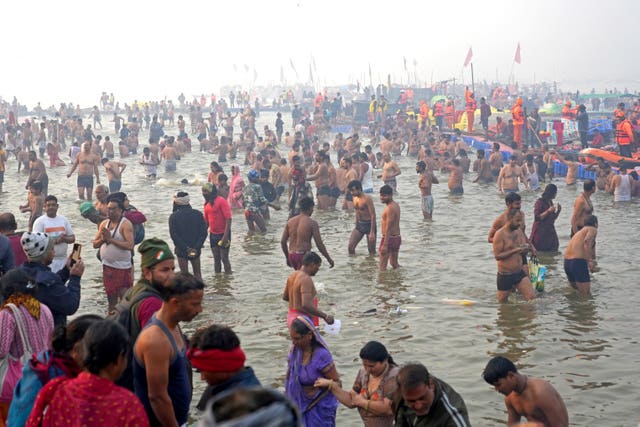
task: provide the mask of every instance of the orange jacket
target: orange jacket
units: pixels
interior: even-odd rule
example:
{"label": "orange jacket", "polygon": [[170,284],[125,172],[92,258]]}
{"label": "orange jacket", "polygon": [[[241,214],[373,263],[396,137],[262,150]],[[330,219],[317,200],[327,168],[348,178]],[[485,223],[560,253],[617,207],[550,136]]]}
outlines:
{"label": "orange jacket", "polygon": [[445,115],[448,117],[454,117],[454,108],[453,104],[450,104],[446,106],[445,111]]}
{"label": "orange jacket", "polygon": [[562,109],[562,113],[561,117],[564,119],[569,120],[575,120],[576,117],[574,112],[569,105],[565,105]]}
{"label": "orange jacket", "polygon": [[620,145],[630,145],[634,138],[632,126],[629,120],[625,119],[620,122],[616,127],[615,134],[615,138],[616,142]]}
{"label": "orange jacket", "polygon": [[522,108],[520,104],[521,103],[516,103],[516,105],[512,107],[512,115],[514,127],[516,125],[520,125],[520,126],[524,124],[524,116]]}
{"label": "orange jacket", "polygon": [[471,91],[467,90],[465,90],[465,97],[466,103],[465,110],[468,112],[473,112],[477,109],[477,104],[474,98],[471,97],[472,93]]}
{"label": "orange jacket", "polygon": [[419,115],[420,115],[421,120],[425,121],[426,120],[427,120],[429,113],[429,108],[426,102],[422,101],[421,103]]}

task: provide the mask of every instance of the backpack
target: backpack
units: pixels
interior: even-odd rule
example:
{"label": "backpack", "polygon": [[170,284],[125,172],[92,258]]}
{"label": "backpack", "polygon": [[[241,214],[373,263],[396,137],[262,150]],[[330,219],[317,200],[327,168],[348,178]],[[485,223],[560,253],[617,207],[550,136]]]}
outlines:
{"label": "backpack", "polygon": [[145,228],[143,224],[135,224],[133,225],[134,237],[134,244],[138,244],[142,242],[145,238]]}
{"label": "backpack", "polygon": [[[122,325],[129,334],[132,347],[140,332],[140,327],[135,332],[133,329],[133,317],[132,308],[141,301],[152,296],[158,296],[157,292],[143,291],[131,299],[122,298],[116,305],[113,312],[107,316],[107,319],[114,321]],[[131,348],[129,355],[127,356],[128,360],[127,366],[120,377],[116,382],[116,384],[131,391],[134,391],[133,380],[133,349]]]}

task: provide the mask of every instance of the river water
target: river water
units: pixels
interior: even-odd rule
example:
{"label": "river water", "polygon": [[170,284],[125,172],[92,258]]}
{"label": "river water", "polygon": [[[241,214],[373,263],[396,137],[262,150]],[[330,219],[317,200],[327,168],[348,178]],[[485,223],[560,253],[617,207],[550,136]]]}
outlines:
{"label": "river water", "polygon": [[[361,364],[357,354],[364,343],[373,339],[383,342],[398,363],[421,361],[433,374],[451,384],[465,399],[473,426],[490,426],[507,424],[503,398],[480,378],[486,362],[494,355],[507,355],[524,373],[550,380],[565,400],[572,426],[635,426],[640,418],[637,401],[640,367],[638,305],[639,301],[637,247],[640,224],[637,201],[615,207],[609,194],[597,193],[592,197],[599,220],[598,253],[599,270],[593,276],[591,297],[580,297],[567,285],[562,266],[562,253],[540,257],[549,268],[544,293],[531,304],[513,296],[508,304],[496,303],[496,264],[486,237],[492,221],[505,207],[494,185],[472,184],[473,175],[465,177],[465,196],[448,196],[445,174],[436,173],[442,184],[434,186],[435,210],[433,223],[422,219],[413,159],[401,158],[397,200],[401,207],[402,245],[399,260],[402,267],[395,271],[377,272],[377,256],[368,257],[364,240],[352,258],[347,255],[347,239],[353,227],[353,214],[336,210],[313,213],[336,265],[332,270],[325,264],[314,279],[319,291],[320,307],[342,321],[341,333],[326,337],[346,388],[350,387]],[[187,333],[215,322],[232,326],[241,339],[248,361],[263,384],[283,388],[289,342],[285,323],[287,307],[280,297],[289,272],[278,243],[288,213],[273,211],[266,235],[248,236],[242,213],[233,214],[231,258],[233,276],[214,275],[210,251],[203,251],[203,274],[206,284],[204,312],[183,328]],[[194,208],[203,209],[199,186],[179,185],[181,178],[206,180],[209,162],[217,159],[212,155],[193,152],[179,162],[177,173],[166,174],[161,166],[158,181],[147,180],[136,156],[123,160],[129,165],[123,176],[123,189],[135,206],[147,215],[146,236],[169,240],[167,221],[172,208],[172,194],[179,189],[190,192]],[[70,219],[78,241],[84,245],[83,257],[87,266],[82,282],[82,302],[78,314],[106,311],[106,298],[101,281],[101,267],[90,246],[97,228],[79,215],[74,175],[67,180],[68,167],[49,170],[49,192],[59,197],[60,213]],[[18,213],[17,206],[26,200],[24,175],[17,176],[15,159],[8,163],[0,209],[16,213],[20,230],[26,228],[28,215]],[[556,224],[563,252],[569,239],[572,204],[582,187],[568,187],[557,177],[558,201],[564,208]],[[362,425],[356,410],[338,409],[338,426]],[[533,219],[533,205],[539,194],[523,192],[523,206],[529,230]],[[447,305],[441,301],[446,298],[475,300],[474,306]],[[256,128],[275,122],[274,113],[261,113]],[[95,133],[115,138],[112,128]],[[379,218],[382,206],[376,194],[374,198]],[[196,398],[205,385],[197,378]],[[407,311],[399,314],[389,312],[397,307]],[[178,134],[175,128],[165,130],[170,134]],[[224,165],[225,172],[230,175],[229,164]],[[139,141],[148,139],[144,131]]]}

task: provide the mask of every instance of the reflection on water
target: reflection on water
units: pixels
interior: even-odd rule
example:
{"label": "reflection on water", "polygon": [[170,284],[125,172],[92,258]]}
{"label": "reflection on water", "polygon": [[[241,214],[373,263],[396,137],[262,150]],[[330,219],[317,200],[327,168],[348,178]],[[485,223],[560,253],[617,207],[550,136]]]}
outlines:
{"label": "reflection on water", "polygon": [[[562,254],[568,240],[572,204],[581,189],[567,188],[559,178],[557,200],[564,208],[556,223],[560,241],[560,254],[541,254],[541,261],[549,267],[543,298],[529,304],[516,297],[504,305],[496,304],[496,263],[486,238],[492,220],[504,210],[504,199],[498,195],[495,185],[472,184],[473,175],[465,177],[463,196],[449,196],[446,174],[435,172],[441,183],[433,186],[435,205],[433,222],[423,220],[414,169],[415,159],[399,158],[403,173],[398,179],[402,242],[399,258],[402,269],[378,272],[378,256],[369,257],[363,240],[352,257],[347,255],[347,241],[354,224],[353,214],[340,211],[314,212],[324,241],[336,265],[330,270],[324,261],[314,281],[318,286],[320,307],[342,321],[341,334],[326,337],[345,385],[350,385],[361,365],[357,354],[364,343],[372,338],[383,342],[398,362],[420,361],[454,387],[465,398],[473,425],[493,426],[506,421],[503,401],[479,376],[491,355],[504,354],[529,373],[550,380],[567,402],[572,425],[628,425],[637,418],[637,385],[640,381],[640,359],[638,355],[639,320],[634,308],[640,302],[635,251],[640,224],[637,214],[640,202],[614,207],[609,194],[595,193],[594,206],[599,219],[598,255],[601,271],[594,274],[592,298],[579,298],[567,285],[562,266]],[[203,313],[184,328],[187,333],[214,322],[231,325],[240,337],[248,361],[263,384],[282,387],[289,341],[285,325],[287,308],[281,294],[291,269],[287,267],[278,242],[287,217],[286,211],[272,212],[266,235],[249,235],[242,211],[233,212],[230,259],[233,275],[214,274],[212,255],[207,243],[201,262],[206,287]],[[169,240],[167,222],[175,190],[189,191],[194,208],[203,209],[199,185],[180,185],[182,177],[193,183],[204,177],[214,156],[192,153],[182,158],[175,173],[161,175],[157,182],[146,179],[136,156],[122,160],[129,165],[123,176],[123,188],[134,205],[147,215],[146,236]],[[88,248],[97,228],[79,216],[73,180],[65,178],[69,167],[49,170],[51,193],[59,197],[61,214],[69,218],[79,242]],[[100,279],[102,270],[91,249],[84,252],[86,267],[80,313],[106,311],[106,300]],[[8,164],[0,208],[14,211],[26,198],[24,187],[25,177],[16,173],[13,159]],[[339,426],[362,426],[358,413],[341,407],[338,414]],[[522,206],[530,230],[534,202],[540,193],[522,192]],[[255,127],[273,126],[276,115],[263,112]],[[462,306],[443,304],[444,298],[471,299],[476,305]],[[372,195],[379,219],[383,207],[377,195]],[[21,230],[29,215],[16,214]],[[205,386],[196,376],[196,396]],[[404,311],[394,314],[389,311],[397,307]],[[222,165],[229,176],[229,162]]]}

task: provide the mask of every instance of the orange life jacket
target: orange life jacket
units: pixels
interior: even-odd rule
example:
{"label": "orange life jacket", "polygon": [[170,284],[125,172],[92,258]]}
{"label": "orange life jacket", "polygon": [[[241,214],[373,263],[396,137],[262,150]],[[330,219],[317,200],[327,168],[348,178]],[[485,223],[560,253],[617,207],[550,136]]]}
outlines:
{"label": "orange life jacket", "polygon": [[522,108],[521,106],[516,104],[512,109],[512,113],[513,123],[515,125],[520,125],[524,124],[524,118]]}
{"label": "orange life jacket", "polygon": [[615,134],[615,138],[616,142],[620,145],[629,145],[633,140],[633,132],[631,123],[626,119],[619,123],[616,127]]}

